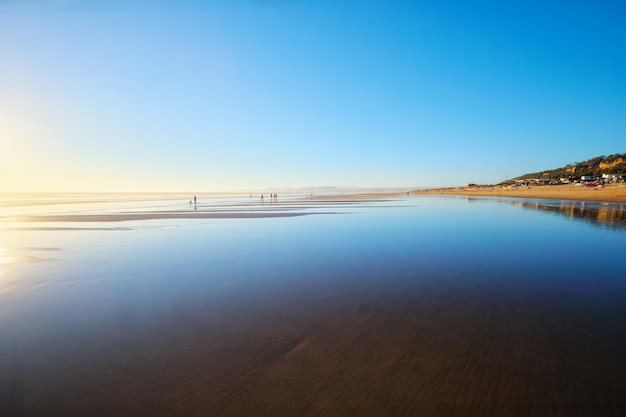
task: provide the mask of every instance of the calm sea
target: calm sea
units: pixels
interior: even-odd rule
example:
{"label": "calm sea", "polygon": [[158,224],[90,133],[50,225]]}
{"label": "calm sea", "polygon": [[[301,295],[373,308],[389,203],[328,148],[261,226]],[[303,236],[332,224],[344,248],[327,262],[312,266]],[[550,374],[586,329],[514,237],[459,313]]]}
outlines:
{"label": "calm sea", "polygon": [[[94,198],[64,202],[33,199],[27,206],[8,202],[0,210],[0,414],[13,415],[365,415],[622,415],[626,407],[626,210],[625,204],[486,198],[419,196],[355,200],[347,198],[323,199],[280,196],[278,201],[233,195],[199,199],[196,208],[179,199],[133,201],[122,198],[109,202]],[[126,214],[169,214],[167,219],[154,216],[124,221]],[[41,215],[69,215],[35,221]]]}

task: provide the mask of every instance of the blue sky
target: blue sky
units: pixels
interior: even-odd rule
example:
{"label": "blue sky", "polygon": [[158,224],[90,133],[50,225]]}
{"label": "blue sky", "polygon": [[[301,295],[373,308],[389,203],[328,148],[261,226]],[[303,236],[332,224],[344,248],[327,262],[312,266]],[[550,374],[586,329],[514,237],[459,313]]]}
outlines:
{"label": "blue sky", "polygon": [[453,186],[468,183],[493,183],[522,174],[552,168],[598,156],[626,151],[626,1],[360,1],[288,0],[176,1],[0,0],[0,191],[209,191],[314,186],[405,187]]}

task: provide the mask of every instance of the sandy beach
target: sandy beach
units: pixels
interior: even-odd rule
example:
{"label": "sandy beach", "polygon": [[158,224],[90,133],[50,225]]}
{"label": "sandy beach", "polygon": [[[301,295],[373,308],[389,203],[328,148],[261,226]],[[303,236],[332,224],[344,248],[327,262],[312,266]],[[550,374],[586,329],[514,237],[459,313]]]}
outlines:
{"label": "sandy beach", "polygon": [[[555,416],[619,415],[624,406],[625,360],[623,257],[612,249],[623,240],[623,214],[576,202],[543,202],[533,198],[625,202],[626,187],[616,186],[598,190],[561,186],[511,190],[493,188],[432,190],[407,193],[286,198],[262,204],[258,199],[200,199],[196,209],[184,201],[103,204],[98,200],[27,207],[8,205],[0,219],[6,241],[0,248],[0,277],[6,277],[0,296],[0,331],[0,415],[93,416],[126,415],[306,416],[387,415],[454,416],[546,415]],[[569,257],[570,230],[591,243],[603,257]],[[529,210],[508,210],[512,205],[483,198],[468,206],[463,198],[438,198],[429,194],[526,197],[513,205]],[[566,215],[578,223],[568,225],[547,213]],[[580,222],[602,226],[577,228]]]}
{"label": "sandy beach", "polygon": [[410,194],[436,194],[507,197],[553,199],[588,201],[626,202],[626,184],[615,184],[600,188],[590,188],[577,186],[576,184],[563,184],[565,185],[517,187],[513,188],[495,186],[485,187],[467,187],[445,188],[411,191]]}

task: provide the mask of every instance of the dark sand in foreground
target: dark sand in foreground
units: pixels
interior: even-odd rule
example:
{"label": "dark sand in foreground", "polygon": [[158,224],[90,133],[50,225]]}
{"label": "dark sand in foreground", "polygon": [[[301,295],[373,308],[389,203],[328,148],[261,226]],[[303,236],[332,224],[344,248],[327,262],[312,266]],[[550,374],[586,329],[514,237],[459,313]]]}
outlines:
{"label": "dark sand in foreground", "polygon": [[[5,359],[8,352],[14,361],[4,364],[0,386],[7,415],[60,415],[232,416],[397,415],[444,416],[560,416],[619,415],[626,405],[623,395],[624,384],[623,351],[626,335],[618,332],[610,316],[603,326],[562,310],[557,293],[540,300],[519,299],[512,290],[476,291],[454,284],[443,290],[428,283],[386,286],[377,279],[338,283],[329,277],[273,293],[250,293],[227,301],[197,293],[169,305],[148,308],[140,306],[115,312],[112,322],[95,327],[55,328],[54,323],[35,329],[14,329],[19,333],[4,338],[0,348]],[[11,345],[11,341],[20,339],[23,345]]]}

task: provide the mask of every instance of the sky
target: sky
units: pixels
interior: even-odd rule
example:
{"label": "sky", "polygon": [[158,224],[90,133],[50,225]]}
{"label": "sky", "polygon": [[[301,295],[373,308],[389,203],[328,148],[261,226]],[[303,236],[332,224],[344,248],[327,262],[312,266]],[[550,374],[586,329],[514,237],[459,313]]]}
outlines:
{"label": "sky", "polygon": [[371,188],[456,186],[470,183],[493,184],[522,174],[555,168],[601,155],[626,153],[626,0],[577,1],[434,1],[219,0],[211,1],[0,0],[0,192],[58,192],[215,191],[334,186]]}

